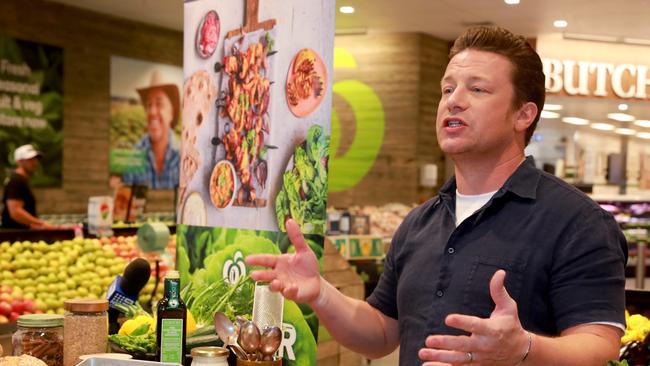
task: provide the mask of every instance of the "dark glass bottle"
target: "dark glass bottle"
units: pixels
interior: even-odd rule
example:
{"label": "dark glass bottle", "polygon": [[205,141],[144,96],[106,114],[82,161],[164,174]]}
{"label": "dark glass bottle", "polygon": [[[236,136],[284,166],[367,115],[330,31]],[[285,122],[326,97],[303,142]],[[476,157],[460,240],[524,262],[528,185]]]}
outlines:
{"label": "dark glass bottle", "polygon": [[158,302],[156,312],[157,316],[156,359],[161,362],[168,362],[181,364],[185,364],[186,344],[186,326],[187,310],[185,305],[180,296],[180,279],[178,271],[168,271],[165,277],[164,284],[164,297]]}

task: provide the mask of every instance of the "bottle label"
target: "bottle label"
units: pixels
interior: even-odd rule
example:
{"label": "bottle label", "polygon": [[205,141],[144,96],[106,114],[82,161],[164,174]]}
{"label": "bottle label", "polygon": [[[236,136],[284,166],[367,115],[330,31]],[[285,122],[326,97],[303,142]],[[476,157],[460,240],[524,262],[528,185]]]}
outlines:
{"label": "bottle label", "polygon": [[168,308],[177,308],[179,305],[179,289],[180,281],[174,280],[165,280],[168,281],[166,288],[167,291],[166,296],[168,300]]}
{"label": "bottle label", "polygon": [[160,352],[160,362],[165,362],[182,364],[183,358],[183,319],[162,319],[161,329]]}

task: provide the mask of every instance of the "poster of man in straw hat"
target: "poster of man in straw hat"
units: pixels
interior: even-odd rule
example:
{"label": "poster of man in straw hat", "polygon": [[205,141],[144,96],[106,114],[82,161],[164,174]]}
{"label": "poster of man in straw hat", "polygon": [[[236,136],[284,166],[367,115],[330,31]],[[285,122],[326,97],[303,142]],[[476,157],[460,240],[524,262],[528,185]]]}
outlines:
{"label": "poster of man in straw hat", "polygon": [[111,60],[111,132],[110,171],[113,176],[120,176],[125,185],[145,185],[152,189],[175,189],[179,182],[180,138],[180,98],[179,91],[183,79],[182,68],[175,66],[113,56]]}

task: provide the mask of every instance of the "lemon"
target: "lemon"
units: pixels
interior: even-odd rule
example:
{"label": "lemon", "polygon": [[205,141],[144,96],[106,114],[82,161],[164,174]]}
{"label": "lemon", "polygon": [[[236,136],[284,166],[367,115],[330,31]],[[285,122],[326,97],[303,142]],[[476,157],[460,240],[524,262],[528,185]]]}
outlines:
{"label": "lemon", "polygon": [[186,334],[188,334],[196,330],[197,328],[196,322],[192,314],[188,309],[187,312],[187,317]]}
{"label": "lemon", "polygon": [[155,323],[154,319],[150,316],[146,315],[140,315],[135,318],[135,320],[138,324],[138,327],[142,325],[143,324],[148,324],[149,326],[150,331],[155,329]]}
{"label": "lemon", "polygon": [[126,321],[125,321],[121,327],[118,332],[119,335],[128,335],[134,331],[138,326],[139,324],[134,319],[130,319]]}

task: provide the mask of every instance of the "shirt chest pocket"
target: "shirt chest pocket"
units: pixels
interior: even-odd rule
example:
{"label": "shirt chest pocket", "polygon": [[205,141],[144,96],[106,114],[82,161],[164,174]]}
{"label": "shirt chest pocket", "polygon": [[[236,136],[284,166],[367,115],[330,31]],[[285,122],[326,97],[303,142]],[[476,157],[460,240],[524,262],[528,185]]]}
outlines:
{"label": "shirt chest pocket", "polygon": [[488,318],[494,309],[495,305],[491,297],[489,287],[490,281],[497,270],[502,269],[506,271],[505,286],[510,296],[517,301],[522,291],[523,279],[525,267],[525,262],[503,258],[484,256],[477,256],[473,260],[467,274],[463,300],[463,314],[478,316],[482,318]]}

